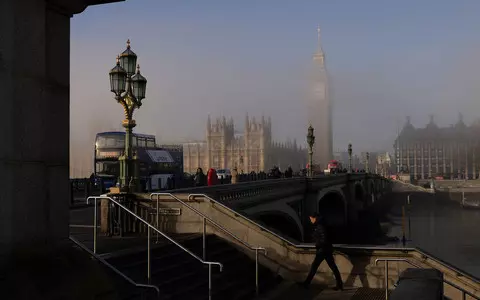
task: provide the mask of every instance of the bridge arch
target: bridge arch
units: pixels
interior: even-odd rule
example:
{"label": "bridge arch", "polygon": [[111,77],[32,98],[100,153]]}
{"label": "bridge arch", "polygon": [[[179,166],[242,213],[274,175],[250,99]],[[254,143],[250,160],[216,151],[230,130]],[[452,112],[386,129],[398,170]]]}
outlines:
{"label": "bridge arch", "polygon": [[344,243],[348,240],[349,236],[348,231],[348,214],[347,201],[344,195],[341,191],[328,191],[318,202],[318,210],[325,219],[325,223],[331,235],[332,242],[337,243]]}
{"label": "bridge arch", "polygon": [[252,215],[252,218],[258,221],[273,231],[278,233],[282,235],[285,235],[294,239],[297,241],[303,241],[303,237],[302,230],[299,224],[300,220],[295,220],[295,218],[289,214],[281,211],[262,211]]}
{"label": "bridge arch", "polygon": [[318,201],[318,212],[322,214],[325,218],[327,225],[333,227],[342,227],[346,225],[348,217],[347,206],[347,202],[344,195],[341,191],[333,190],[335,191],[330,191],[323,195]]}

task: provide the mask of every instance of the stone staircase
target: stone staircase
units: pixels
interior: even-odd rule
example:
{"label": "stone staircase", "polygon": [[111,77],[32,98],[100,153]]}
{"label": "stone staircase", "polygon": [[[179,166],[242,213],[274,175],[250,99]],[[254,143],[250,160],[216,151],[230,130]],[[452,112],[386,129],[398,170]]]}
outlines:
{"label": "stone staircase", "polygon": [[[204,265],[175,245],[168,243],[151,249],[151,281],[147,281],[147,254],[146,250],[112,256],[106,259],[108,263],[115,267],[135,282],[154,285],[160,289],[160,299],[208,299],[208,266]],[[224,240],[214,235],[208,235],[207,240],[207,255],[206,260],[221,262],[224,268],[222,273],[216,265],[212,265],[212,299],[239,299],[255,299],[255,262],[235,246]],[[116,280],[120,298],[125,300],[130,299],[158,299],[154,290],[133,289],[124,285],[128,284],[118,278]],[[268,269],[259,264],[259,287],[260,293],[264,293],[276,287],[281,280]],[[202,235],[180,241],[182,245],[197,255],[202,256]]]}

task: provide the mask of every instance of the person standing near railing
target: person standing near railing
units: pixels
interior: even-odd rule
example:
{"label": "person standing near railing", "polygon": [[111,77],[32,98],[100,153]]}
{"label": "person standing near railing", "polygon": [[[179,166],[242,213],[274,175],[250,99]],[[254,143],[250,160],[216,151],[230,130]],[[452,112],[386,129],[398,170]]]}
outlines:
{"label": "person standing near railing", "polygon": [[310,271],[305,281],[301,284],[304,288],[308,288],[320,265],[323,260],[327,260],[326,261],[335,276],[336,281],[336,285],[333,290],[343,290],[343,284],[340,273],[334,259],[333,254],[333,245],[330,239],[324,222],[324,218],[317,213],[315,213],[310,216],[310,220],[314,227],[312,236],[315,243],[316,248],[316,252],[315,257],[311,265]]}

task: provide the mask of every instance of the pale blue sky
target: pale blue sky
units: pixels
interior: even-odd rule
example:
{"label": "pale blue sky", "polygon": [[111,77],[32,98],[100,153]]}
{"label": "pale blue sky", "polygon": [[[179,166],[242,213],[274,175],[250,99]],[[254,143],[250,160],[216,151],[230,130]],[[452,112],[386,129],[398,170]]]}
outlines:
{"label": "pale blue sky", "polygon": [[155,134],[164,141],[204,138],[206,116],[232,116],[241,127],[246,112],[259,118],[263,113],[272,117],[275,138],[284,140],[288,137],[304,142],[309,69],[316,46],[316,26],[322,27],[322,42],[332,83],[334,108],[334,148],[345,148],[350,140],[358,151],[390,150],[398,126],[410,115],[415,125],[422,126],[428,122],[428,115],[433,113],[441,126],[455,122],[459,111],[463,111],[468,122],[480,114],[480,59],[480,0],[409,0],[397,1],[375,0],[323,1],[245,0],[239,1],[199,0],[130,0],[120,3],[90,7],[83,13],[73,17],[71,29],[71,89],[72,143],[88,143],[90,152],[94,132],[120,127],[122,111],[109,92],[108,71],[114,64],[116,55],[124,50],[126,38],[131,38],[133,49],[139,57],[142,72],[148,79],[147,98],[136,116],[139,132]]}

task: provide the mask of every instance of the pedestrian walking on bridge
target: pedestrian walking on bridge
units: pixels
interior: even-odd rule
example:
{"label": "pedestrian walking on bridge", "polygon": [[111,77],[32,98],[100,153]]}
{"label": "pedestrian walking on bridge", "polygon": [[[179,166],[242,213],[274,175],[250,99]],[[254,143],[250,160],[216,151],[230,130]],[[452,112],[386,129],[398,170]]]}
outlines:
{"label": "pedestrian walking on bridge", "polygon": [[324,218],[317,213],[315,213],[310,216],[310,220],[314,227],[312,237],[315,243],[316,249],[316,254],[311,266],[310,272],[304,282],[302,283],[303,287],[308,288],[320,265],[323,260],[325,260],[332,271],[335,277],[336,281],[336,285],[334,290],[343,290],[343,284],[340,273],[336,264],[334,260],[333,253],[333,246],[326,227]]}

